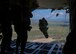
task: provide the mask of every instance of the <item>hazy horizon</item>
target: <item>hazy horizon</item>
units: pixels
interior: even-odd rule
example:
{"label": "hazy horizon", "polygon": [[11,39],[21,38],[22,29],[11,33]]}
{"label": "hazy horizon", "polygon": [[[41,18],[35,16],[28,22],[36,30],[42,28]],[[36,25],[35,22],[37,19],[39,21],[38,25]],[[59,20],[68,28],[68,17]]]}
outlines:
{"label": "hazy horizon", "polygon": [[[32,12],[33,16],[31,19],[34,20],[38,20],[44,17],[45,17],[46,20],[53,21],[69,21],[69,13],[66,13],[66,10],[54,10],[51,14],[51,9],[37,9]],[[56,18],[56,14],[59,13],[59,14]]]}

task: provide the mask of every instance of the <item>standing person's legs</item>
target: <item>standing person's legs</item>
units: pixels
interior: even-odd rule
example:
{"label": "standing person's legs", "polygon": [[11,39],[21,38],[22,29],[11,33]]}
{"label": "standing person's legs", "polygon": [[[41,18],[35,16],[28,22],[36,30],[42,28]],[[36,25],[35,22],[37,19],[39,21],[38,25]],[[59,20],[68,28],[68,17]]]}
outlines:
{"label": "standing person's legs", "polygon": [[[20,53],[19,52],[19,48],[21,40],[21,36],[20,36],[17,34],[16,46],[16,54]],[[16,31],[16,33],[17,33],[17,32]]]}
{"label": "standing person's legs", "polygon": [[24,52],[27,40],[27,32],[26,23],[25,23],[20,19],[22,18],[18,18],[16,22],[16,18],[14,22],[14,27],[17,34],[17,35],[16,48],[16,54],[18,54],[18,49],[21,43],[21,53],[23,54]]}
{"label": "standing person's legs", "polygon": [[26,31],[21,34],[23,34],[21,40],[21,52],[19,53],[24,54],[25,47],[27,42],[28,35],[27,34],[27,30],[24,30]]}
{"label": "standing person's legs", "polygon": [[21,24],[20,27],[17,23],[17,27],[15,24],[15,30],[17,34],[16,47],[16,54],[18,54],[18,49],[21,43],[21,52],[19,53],[23,54],[24,52],[27,40],[27,30],[23,28],[26,27]]}
{"label": "standing person's legs", "polygon": [[[14,28],[17,35],[17,40],[16,40],[16,54],[18,54],[19,53],[19,50],[18,50],[21,42],[21,37],[22,37],[21,33],[20,32],[21,32],[21,28],[20,28],[21,26],[19,21],[20,19],[18,19],[18,22],[17,19],[14,19]],[[18,17],[19,18],[19,17]]]}

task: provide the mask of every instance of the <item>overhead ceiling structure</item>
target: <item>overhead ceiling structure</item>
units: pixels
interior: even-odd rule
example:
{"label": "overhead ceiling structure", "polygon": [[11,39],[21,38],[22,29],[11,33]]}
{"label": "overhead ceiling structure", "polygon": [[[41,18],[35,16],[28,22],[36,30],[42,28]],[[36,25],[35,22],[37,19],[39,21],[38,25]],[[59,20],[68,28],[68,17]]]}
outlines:
{"label": "overhead ceiling structure", "polygon": [[38,8],[50,8],[48,9],[52,8],[56,9],[59,8],[63,8],[67,6],[67,0],[37,0],[40,7]]}

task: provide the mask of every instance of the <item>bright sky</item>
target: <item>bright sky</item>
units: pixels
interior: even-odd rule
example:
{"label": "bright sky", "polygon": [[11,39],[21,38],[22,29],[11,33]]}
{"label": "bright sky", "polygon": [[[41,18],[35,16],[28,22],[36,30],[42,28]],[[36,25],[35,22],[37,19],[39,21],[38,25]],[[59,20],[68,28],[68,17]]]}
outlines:
{"label": "bright sky", "polygon": [[[37,9],[32,12],[33,14],[33,18],[31,19],[39,19],[43,17],[48,18],[66,18],[65,17],[69,18],[69,12],[68,14],[64,11],[66,10],[56,10],[51,13],[51,9]],[[56,16],[57,13],[59,13],[59,16],[57,17]]]}

